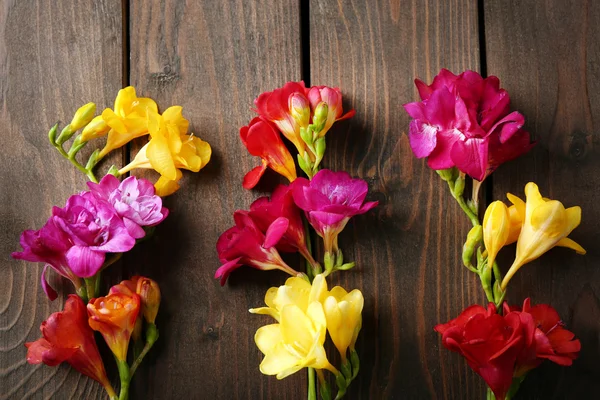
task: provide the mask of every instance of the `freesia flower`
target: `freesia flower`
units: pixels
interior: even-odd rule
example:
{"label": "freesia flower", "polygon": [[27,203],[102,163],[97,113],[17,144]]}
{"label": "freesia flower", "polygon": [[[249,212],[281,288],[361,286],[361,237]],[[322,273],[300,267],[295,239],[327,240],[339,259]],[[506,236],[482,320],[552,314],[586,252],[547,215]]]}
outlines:
{"label": "freesia flower", "polygon": [[91,182],[87,182],[92,194],[99,199],[106,201],[112,205],[117,213],[122,219],[130,235],[136,239],[141,238],[145,236],[144,226],[155,226],[164,220],[168,214],[168,210],[162,206],[162,199],[156,195],[154,185],[146,179],[139,179],[134,176],[130,176],[121,182],[113,175],[107,174],[98,184]]}
{"label": "freesia flower", "polygon": [[240,136],[242,141],[251,155],[260,157],[262,162],[260,166],[254,168],[244,176],[243,187],[247,189],[253,188],[258,182],[268,167],[285,177],[291,182],[297,178],[294,160],[281,139],[279,134],[271,123],[257,117],[252,120],[248,126],[245,126],[240,129]]}
{"label": "freesia flower", "polygon": [[477,305],[469,307],[463,311],[459,317],[445,324],[436,325],[435,330],[442,334],[442,342],[445,347],[462,355],[473,370],[482,377],[493,392],[498,400],[504,400],[511,385],[517,357],[525,347],[527,332],[534,332],[533,321],[529,318],[530,326],[525,326],[517,313],[511,313],[505,316],[497,315],[494,303],[490,303],[487,309]]}
{"label": "freesia flower", "polygon": [[98,115],[91,120],[85,127],[82,132],[80,139],[81,142],[86,142],[96,138],[102,137],[109,132],[111,128],[106,123],[102,117],[102,115]]}
{"label": "freesia flower", "polygon": [[510,217],[508,207],[501,201],[495,201],[490,204],[486,210],[483,221],[483,239],[485,247],[488,253],[488,266],[492,267],[496,257],[501,248],[507,243],[510,233]]}
{"label": "freesia flower", "polygon": [[360,290],[356,289],[349,293],[340,286],[336,286],[331,291],[323,303],[327,324],[327,329],[332,340],[339,352],[342,358],[342,363],[346,363],[346,352],[349,346],[353,351],[362,323],[362,317],[361,315],[364,303],[364,299]]}
{"label": "freesia flower", "polygon": [[[99,159],[103,157],[111,151],[124,145],[135,138],[148,134],[148,121],[147,116],[150,111],[156,113],[158,109],[156,103],[150,98],[138,98],[134,87],[130,86],[119,91],[114,104],[114,110],[107,108],[102,113],[102,118],[106,124],[111,128],[108,133],[107,142],[105,146],[99,154]],[[97,120],[92,134],[84,135],[86,137],[98,137],[99,133],[105,131],[102,129],[97,129],[101,126]]]}
{"label": "freesia flower", "polygon": [[579,224],[581,220],[581,210],[578,206],[565,209],[561,202],[542,198],[537,185],[531,182],[525,186],[526,202],[525,217],[517,243],[516,258],[503,280],[501,286],[503,291],[512,277],[523,265],[537,258],[555,246],[559,246],[571,248],[579,254],[585,254],[585,250],[578,244],[567,237]]}
{"label": "freesia flower", "polygon": [[20,244],[24,251],[11,253],[13,258],[33,262],[42,262],[46,264],[41,275],[41,284],[44,291],[50,300],[56,299],[57,295],[56,291],[48,284],[46,277],[47,271],[49,267],[53,269],[60,275],[70,280],[77,290],[82,286],[81,279],[69,267],[66,255],[69,250],[73,245],[69,238],[69,235],[61,229],[54,217],[51,217],[41,229],[36,231],[32,230],[27,230],[23,232],[20,238]]}
{"label": "freesia flower", "polygon": [[254,314],[262,314],[271,316],[278,321],[280,321],[281,310],[284,306],[292,304],[295,305],[305,312],[308,310],[308,305],[315,301],[323,303],[328,295],[327,287],[327,283],[323,274],[317,274],[311,284],[306,279],[299,277],[292,277],[287,279],[284,285],[277,287],[271,287],[267,292],[264,300],[267,307],[252,308],[248,311]]}
{"label": "freesia flower", "polygon": [[217,249],[220,261],[224,264],[215,272],[215,278],[219,279],[223,286],[231,272],[243,265],[247,265],[260,270],[268,270],[279,269],[293,276],[299,274],[284,262],[275,247],[287,230],[290,222],[285,218],[281,217],[272,222],[264,234],[245,211],[236,211],[234,214],[235,226],[224,232],[217,241]]}
{"label": "freesia flower", "polygon": [[300,252],[312,265],[316,265],[316,262],[306,247],[306,238],[300,209],[295,205],[292,194],[292,186],[280,185],[273,191],[270,201],[268,197],[261,197],[252,203],[248,214],[262,232],[266,232],[271,224],[278,218],[283,217],[287,219],[289,223],[288,228],[276,246],[277,250],[283,252]]}
{"label": "freesia flower", "polygon": [[119,171],[121,175],[135,168],[152,169],[156,170],[161,176],[155,185],[157,195],[166,196],[175,192],[179,187],[178,181],[182,178],[181,168],[196,172],[203,168],[209,162],[211,155],[211,148],[208,143],[193,135],[187,135],[188,122],[181,115],[182,108],[177,105],[166,110],[162,116],[152,110],[148,110],[148,127],[151,139],[138,153],[133,161]]}
{"label": "freesia flower", "polygon": [[341,91],[337,88],[332,88],[325,86],[312,86],[308,92],[308,96],[313,114],[314,115],[318,115],[321,108],[327,110],[326,114],[324,127],[319,132],[318,137],[324,137],[335,122],[350,118],[355,115],[355,110],[351,110],[343,115],[342,98]]}
{"label": "freesia flower", "polygon": [[518,358],[514,376],[523,376],[529,371],[537,367],[546,359],[563,366],[570,366],[577,357],[581,347],[580,341],[576,339],[574,334],[565,328],[556,310],[549,305],[543,304],[532,306],[529,297],[524,302],[522,307],[508,306],[505,302],[504,307],[504,314],[515,312],[524,315],[530,315],[536,328],[526,349],[522,351]]}
{"label": "freesia flower", "polygon": [[364,213],[376,206],[378,202],[364,202],[368,189],[367,183],[360,179],[352,179],[347,172],[335,172],[324,169],[316,174],[311,181],[304,178],[298,178],[293,185],[293,197],[297,206],[304,210],[309,222],[316,231],[324,240],[326,252],[337,251],[337,237],[352,216]]}
{"label": "freesia flower", "polygon": [[[276,89],[271,92],[263,92],[254,102],[257,113],[266,120],[274,123],[287,139],[291,141],[297,149],[299,154],[303,155],[306,149],[306,145],[300,135],[300,128],[306,128],[309,121],[305,118],[294,118],[294,114],[305,115],[305,112],[298,112],[299,109],[303,109],[308,105],[307,90],[303,81],[300,82],[288,82],[281,88]],[[300,123],[306,124],[302,127]]]}
{"label": "freesia flower", "polygon": [[101,333],[110,349],[118,360],[122,361],[126,360],[128,347],[131,335],[134,329],[140,308],[140,297],[136,293],[132,291],[123,283],[112,288],[107,296],[90,300],[87,306],[89,317],[89,325],[92,329]]}
{"label": "freesia flower", "polygon": [[457,76],[443,68],[429,86],[419,80],[414,80],[422,101],[405,104],[404,107],[413,120],[410,124],[409,139],[412,150],[418,158],[428,157],[428,164],[432,169],[441,170],[456,167],[473,178],[482,181],[500,165],[525,153],[531,148],[529,133],[522,129],[524,118],[519,112],[510,112],[509,107],[510,100],[507,92],[499,87],[499,79],[494,76],[483,78],[475,71],[466,71]]}
{"label": "freesia flower", "polygon": [[260,371],[266,375],[276,375],[278,379],[282,379],[304,368],[327,369],[334,373],[338,372],[329,362],[323,345],[326,337],[326,321],[322,305],[318,300],[309,304],[306,311],[294,304],[282,306],[279,323],[264,326],[258,329],[255,335],[255,341],[259,349],[265,356],[260,365]]}
{"label": "freesia flower", "polygon": [[53,218],[57,226],[66,233],[69,242],[73,244],[68,250],[65,255],[69,267],[74,274],[84,278],[93,276],[99,271],[105,260],[105,253],[120,253],[128,251],[135,245],[135,240],[128,232],[123,222],[111,205],[96,198],[89,192],[70,196],[64,208],[53,207]]}
{"label": "freesia flower", "polygon": [[63,362],[67,362],[79,372],[99,382],[105,389],[111,398],[117,397],[106,375],[105,369],[97,347],[92,330],[88,325],[86,308],[84,302],[76,295],[69,295],[63,311],[54,313],[45,321],[41,324],[40,328],[43,337],[33,342],[29,342],[24,345],[28,348],[27,357],[27,362],[31,364],[38,364],[43,363],[50,366],[55,366]]}
{"label": "freesia flower", "polygon": [[159,308],[161,300],[161,294],[159,286],[156,281],[146,277],[137,277],[136,292],[140,297],[144,319],[149,323],[154,324]]}

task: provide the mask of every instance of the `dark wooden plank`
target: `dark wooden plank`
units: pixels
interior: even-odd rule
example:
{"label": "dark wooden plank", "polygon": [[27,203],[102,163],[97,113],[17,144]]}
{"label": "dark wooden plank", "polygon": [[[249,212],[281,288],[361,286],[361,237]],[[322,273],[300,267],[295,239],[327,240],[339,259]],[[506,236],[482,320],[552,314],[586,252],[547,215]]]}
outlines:
{"label": "dark wooden plank", "polygon": [[[39,338],[39,325],[50,313],[63,309],[62,297],[51,303],[44,294],[39,283],[41,268],[34,264],[10,259],[9,254],[18,249],[19,234],[25,229],[41,227],[49,216],[53,205],[62,205],[70,194],[85,189],[85,177],[58,155],[47,141],[47,130],[58,120],[68,123],[78,107],[90,101],[96,102],[99,110],[111,105],[121,83],[122,54],[121,25],[121,2],[88,0],[40,2],[0,0],[0,7],[0,121],[2,132],[0,139],[0,205],[0,216],[3,226],[0,236],[0,375],[0,399],[45,398],[100,398],[104,395],[101,386],[77,373],[66,364],[56,368],[27,365],[24,343]],[[67,293],[72,288],[65,284],[61,293]]]}
{"label": "dark wooden plank", "polygon": [[357,218],[341,236],[341,245],[348,257],[357,261],[358,266],[350,272],[338,273],[331,279],[349,289],[357,287],[365,294],[364,322],[358,349],[361,359],[361,372],[349,398],[445,398],[464,399],[481,397],[484,392],[481,380],[470,371],[460,357],[441,348],[439,335],[432,330],[434,325],[454,317],[466,306],[484,301],[477,279],[463,267],[460,261],[460,251],[469,223],[435,172],[412,155],[406,134],[409,120],[401,105],[418,98],[412,79],[418,77],[429,82],[442,67],[458,72],[479,68],[477,5],[475,1],[453,1],[371,2],[351,1],[327,2],[314,0],[310,2],[311,85],[338,85],[343,91],[347,105],[357,110],[356,117],[329,133],[325,166],[337,170],[345,170],[368,181],[372,190],[371,198],[381,201],[377,211]]}
{"label": "dark wooden plank", "polygon": [[274,2],[270,1],[149,1],[133,0],[131,4],[131,81],[141,95],[154,97],[162,110],[171,105],[181,105],[194,133],[212,145],[213,157],[209,165],[198,174],[185,173],[182,189],[165,202],[173,212],[158,230],[152,246],[140,247],[128,263],[160,282],[164,298],[158,320],[161,337],[157,346],[134,378],[134,398],[194,398],[221,399],[296,398],[305,385],[304,373],[282,381],[260,375],[258,367],[262,358],[252,339],[257,328],[270,322],[268,318],[249,314],[247,309],[261,304],[267,287],[284,283],[285,275],[277,272],[268,273],[252,270],[235,272],[226,287],[221,288],[213,276],[219,265],[215,244],[219,235],[233,224],[232,214],[235,209],[247,209],[257,193],[244,190],[241,185],[243,175],[257,164],[239,140],[239,129],[253,117],[252,102],[259,93],[283,85],[287,80],[300,80],[299,5],[297,1]]}
{"label": "dark wooden plank", "polygon": [[[544,196],[562,201],[565,206],[581,205],[582,209],[582,225],[570,236],[588,250],[588,255],[580,256],[567,249],[555,249],[549,254],[521,269],[510,284],[508,299],[516,304],[529,296],[537,303],[550,303],[582,341],[582,353],[572,368],[561,368],[547,363],[528,377],[519,398],[587,398],[599,389],[600,368],[597,363],[600,353],[598,338],[600,334],[599,304],[600,288],[600,252],[597,245],[597,238],[600,231],[600,209],[597,205],[600,181],[600,162],[597,131],[600,127],[600,49],[598,45],[600,37],[600,3],[553,0],[543,1],[503,1],[485,2],[485,29],[488,73],[500,76],[503,86],[510,92],[513,106],[526,116],[526,126],[540,142],[531,153],[499,169],[493,176],[493,195],[499,199],[508,191],[523,196],[523,186],[530,181],[535,181]],[[513,253],[508,249],[505,259],[504,266],[512,261]]]}

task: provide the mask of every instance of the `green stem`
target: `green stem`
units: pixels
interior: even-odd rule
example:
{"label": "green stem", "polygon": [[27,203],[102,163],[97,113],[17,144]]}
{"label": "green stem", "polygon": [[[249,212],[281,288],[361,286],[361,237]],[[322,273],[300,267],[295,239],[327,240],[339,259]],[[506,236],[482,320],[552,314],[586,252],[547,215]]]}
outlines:
{"label": "green stem", "polygon": [[159,334],[155,324],[150,323],[146,329],[146,343],[142,351],[133,364],[130,370],[130,376],[132,377],[143,360],[143,359],[152,347],[158,338]]}
{"label": "green stem", "polygon": [[96,297],[97,275],[95,275],[89,278],[84,278],[87,294],[88,300],[92,299]]}
{"label": "green stem", "polygon": [[56,144],[55,146],[56,148],[62,156],[68,160],[78,169],[87,176],[89,180],[95,183],[99,183],[97,179],[92,171],[87,169],[82,165],[75,159],[75,155],[71,156],[63,149],[61,145]]}
{"label": "green stem", "polygon": [[314,368],[308,368],[308,400],[317,400],[317,392],[316,387],[315,372]]}
{"label": "green stem", "polygon": [[86,304],[89,300],[89,298],[88,298],[86,289],[84,285],[81,286],[76,289],[77,296],[78,295]]}
{"label": "green stem", "polygon": [[129,396],[129,388],[131,377],[129,366],[125,360],[117,360],[118,369],[121,383],[120,393],[118,400],[128,400]]}
{"label": "green stem", "polygon": [[472,211],[466,203],[462,195],[456,195],[454,189],[454,183],[448,180],[448,184],[451,193],[453,197],[457,202],[461,208],[469,218],[473,226],[480,225],[479,219],[477,215]]}

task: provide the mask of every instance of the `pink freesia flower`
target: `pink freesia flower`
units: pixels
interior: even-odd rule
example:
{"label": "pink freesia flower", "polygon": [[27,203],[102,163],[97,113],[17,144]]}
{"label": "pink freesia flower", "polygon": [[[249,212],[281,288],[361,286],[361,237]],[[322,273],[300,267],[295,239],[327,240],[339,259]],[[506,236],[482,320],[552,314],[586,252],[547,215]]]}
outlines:
{"label": "pink freesia flower", "polygon": [[68,236],[58,225],[54,218],[50,218],[40,230],[27,230],[23,232],[20,239],[20,244],[24,251],[11,253],[13,258],[34,262],[41,262],[46,263],[41,278],[42,288],[50,300],[56,299],[57,295],[56,291],[48,284],[46,277],[48,267],[53,268],[57,273],[71,281],[77,289],[81,286],[81,280],[69,267],[66,257],[66,253],[73,245]]}
{"label": "pink freesia flower", "polygon": [[308,95],[313,115],[320,104],[326,104],[328,107],[328,112],[324,128],[319,132],[319,137],[323,137],[335,122],[353,117],[355,114],[355,110],[351,110],[343,115],[342,98],[341,91],[337,88],[332,88],[325,86],[314,86],[309,89]]}
{"label": "pink freesia flower", "polygon": [[68,239],[73,245],[66,253],[66,257],[69,267],[77,276],[85,278],[95,275],[100,269],[105,259],[105,253],[119,253],[129,251],[135,244],[135,240],[129,233],[123,222],[109,203],[99,200],[89,192],[70,196],[64,208],[53,207],[53,218],[58,226],[68,235]]}
{"label": "pink freesia flower", "polygon": [[528,132],[522,129],[524,118],[519,112],[510,112],[509,105],[510,101],[508,93],[499,87],[499,80],[494,75],[484,79],[476,72],[466,71],[457,76],[443,68],[429,86],[419,80],[415,80],[422,101],[405,104],[404,108],[413,119],[409,128],[409,137],[411,148],[418,158],[428,157],[428,165],[435,170],[447,169],[455,166],[461,171],[480,181],[490,174],[501,164],[525,153],[533,146]]}
{"label": "pink freesia flower", "polygon": [[337,235],[342,231],[352,216],[364,213],[376,206],[378,202],[363,203],[368,191],[368,186],[366,182],[360,179],[353,179],[347,172],[335,172],[324,169],[316,174],[311,181],[304,178],[298,178],[293,184],[293,195],[294,201],[298,207],[304,210],[309,222],[320,236],[324,239],[326,251],[337,251]]}
{"label": "pink freesia flower", "polygon": [[144,226],[153,226],[158,224],[164,220],[168,214],[168,210],[162,206],[162,200],[160,196],[155,195],[155,189],[153,184],[147,180],[143,179],[139,179],[134,176],[130,176],[121,182],[114,176],[109,174],[104,177],[98,184],[92,182],[88,182],[91,193],[97,198],[108,202],[113,206],[118,216],[122,218],[123,222],[129,233],[133,238],[138,239],[145,236]]}
{"label": "pink freesia flower", "polygon": [[282,217],[275,219],[268,227],[265,234],[260,230],[246,211],[236,211],[234,214],[235,226],[224,232],[217,241],[217,249],[220,260],[223,264],[215,273],[215,278],[219,279],[223,286],[231,272],[243,265],[247,265],[260,270],[268,270],[279,269],[288,273],[294,277],[298,273],[287,265],[282,259],[275,247],[287,231],[289,224],[289,219]]}
{"label": "pink freesia flower", "polygon": [[306,247],[306,238],[300,209],[295,205],[292,194],[291,186],[279,185],[272,194],[270,201],[267,196],[259,198],[252,203],[248,214],[261,232],[267,232],[270,225],[277,219],[282,217],[288,219],[288,227],[284,234],[276,245],[277,250],[283,252],[300,252],[312,265],[316,265],[316,262]]}

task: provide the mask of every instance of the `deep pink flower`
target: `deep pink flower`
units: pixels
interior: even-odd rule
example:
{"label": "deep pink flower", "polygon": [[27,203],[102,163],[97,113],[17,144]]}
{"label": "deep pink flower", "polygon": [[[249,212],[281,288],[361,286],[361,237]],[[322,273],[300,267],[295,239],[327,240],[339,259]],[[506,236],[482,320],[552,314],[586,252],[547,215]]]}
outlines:
{"label": "deep pink flower", "polygon": [[328,111],[325,126],[319,133],[319,137],[323,137],[335,122],[350,118],[355,115],[355,110],[351,110],[343,115],[342,96],[341,91],[337,88],[332,88],[325,86],[312,86],[308,93],[308,98],[310,103],[313,116],[318,106],[323,103],[328,106]]}
{"label": "deep pink flower", "polygon": [[129,233],[123,222],[114,209],[109,203],[99,200],[89,192],[70,196],[64,208],[53,207],[53,216],[57,226],[67,234],[70,241],[73,245],[66,253],[66,257],[69,267],[76,275],[84,278],[93,276],[98,272],[105,260],[105,253],[119,253],[129,251],[135,244],[135,240]]}
{"label": "deep pink flower", "polygon": [[267,196],[259,198],[251,204],[248,214],[261,232],[266,232],[271,224],[277,219],[282,217],[287,219],[289,224],[287,229],[276,246],[277,250],[283,252],[299,252],[314,266],[316,262],[306,247],[306,238],[300,209],[295,204],[293,199],[291,186],[279,185],[274,191],[270,200]]}
{"label": "deep pink flower", "polygon": [[525,153],[533,146],[528,132],[522,129],[524,118],[519,112],[510,112],[509,107],[510,100],[507,92],[500,88],[498,77],[492,76],[484,79],[476,72],[466,71],[457,76],[444,68],[429,86],[419,80],[415,80],[422,101],[405,104],[405,109],[412,118],[409,129],[409,140],[414,153],[418,158],[428,157],[428,163],[431,168],[438,170],[455,167],[481,182],[501,164]]}
{"label": "deep pink flower", "polygon": [[379,202],[370,202],[364,203],[368,190],[368,186],[366,182],[360,179],[353,179],[347,172],[335,172],[324,169],[316,174],[311,181],[304,178],[298,178],[293,184],[293,195],[294,201],[298,207],[304,210],[309,222],[320,236],[324,239],[326,251],[337,251],[337,237],[352,216],[364,213],[376,206]]}
{"label": "deep pink flower", "polygon": [[97,198],[108,202],[113,206],[118,216],[121,217],[130,235],[136,239],[141,238],[145,236],[144,226],[155,226],[164,220],[168,214],[168,210],[162,206],[162,199],[155,194],[155,188],[153,184],[145,179],[139,179],[134,176],[131,176],[120,182],[115,176],[108,174],[97,184],[92,182],[88,182],[91,193]]}
{"label": "deep pink flower", "polygon": [[40,230],[27,230],[23,232],[20,238],[20,244],[24,251],[11,253],[13,258],[34,262],[41,262],[46,263],[41,278],[42,288],[50,300],[56,299],[57,295],[56,291],[48,284],[46,277],[48,267],[53,268],[57,273],[71,281],[77,289],[81,286],[81,279],[69,268],[66,256],[67,252],[73,245],[69,237],[57,224],[55,218],[52,216]]}
{"label": "deep pink flower", "polygon": [[288,229],[289,223],[287,218],[281,217],[274,220],[268,227],[265,234],[260,230],[246,211],[236,211],[234,214],[235,226],[224,232],[217,241],[217,250],[220,261],[224,264],[215,272],[215,278],[219,279],[223,286],[231,272],[243,265],[247,265],[260,270],[268,270],[279,269],[294,276],[298,273],[287,265],[282,259],[275,247]]}

